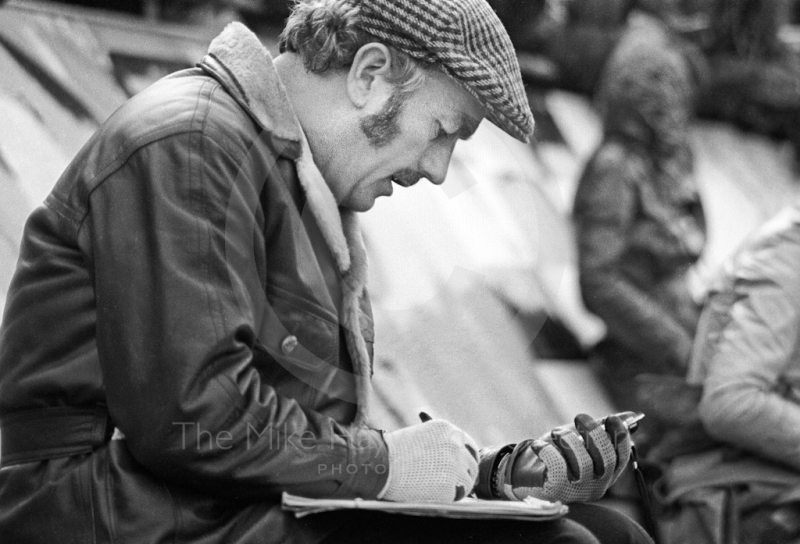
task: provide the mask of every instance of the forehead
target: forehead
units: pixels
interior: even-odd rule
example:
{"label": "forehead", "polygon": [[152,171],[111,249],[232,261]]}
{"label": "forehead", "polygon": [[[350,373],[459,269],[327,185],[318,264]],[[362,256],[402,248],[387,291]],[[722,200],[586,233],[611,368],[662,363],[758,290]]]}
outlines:
{"label": "forehead", "polygon": [[471,130],[470,134],[475,130],[485,115],[486,111],[479,101],[473,96],[459,83],[445,74],[437,70],[430,70],[427,75],[426,82],[422,89],[425,96],[425,102],[430,108],[432,114],[451,124]]}

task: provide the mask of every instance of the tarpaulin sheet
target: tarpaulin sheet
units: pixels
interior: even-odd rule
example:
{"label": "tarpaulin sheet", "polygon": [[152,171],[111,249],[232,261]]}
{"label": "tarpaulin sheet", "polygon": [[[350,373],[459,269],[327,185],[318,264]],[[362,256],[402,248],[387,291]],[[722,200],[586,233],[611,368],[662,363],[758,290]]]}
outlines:
{"label": "tarpaulin sheet", "polygon": [[[87,118],[78,116],[61,101],[51,88],[46,86],[12,56],[7,49],[0,44],[0,71],[3,75],[0,79],[0,91],[28,109],[69,157],[75,154],[97,128],[98,124]],[[0,19],[3,13],[0,9]],[[4,126],[3,132],[7,132]]]}
{"label": "tarpaulin sheet", "polygon": [[103,122],[127,97],[114,79],[112,62],[107,51],[102,49],[91,27],[84,22],[71,18],[42,16],[32,12],[6,9],[0,18],[0,43],[30,69],[31,73],[38,74],[52,82],[50,92],[61,91],[63,100],[70,100],[73,111],[78,114],[84,114],[98,123]]}
{"label": "tarpaulin sheet", "polygon": [[611,405],[597,384],[587,365],[581,361],[539,362],[530,348],[532,338],[520,324],[514,312],[484,283],[466,270],[454,271],[446,288],[431,301],[401,310],[386,311],[376,306],[375,423],[383,428],[392,429],[418,422],[418,411],[422,408],[463,428],[482,445],[499,444],[541,434],[558,425],[568,422],[579,412],[601,415],[611,411]]}
{"label": "tarpaulin sheet", "polygon": [[[572,231],[564,212],[568,207],[545,160],[552,159],[504,135],[494,126],[484,122],[470,141],[458,143],[445,184],[436,187],[424,181],[409,189],[397,188],[391,199],[380,199],[373,210],[361,217],[371,264],[371,285],[376,327],[376,419],[389,429],[416,422],[418,408],[425,407],[463,427],[483,445],[518,440],[570,421],[579,411],[602,415],[613,409],[585,362],[545,362],[537,359],[531,345],[548,312],[595,342],[602,333],[602,324],[584,309],[578,294]],[[568,394],[587,382],[579,397]],[[536,322],[531,315],[543,316]]]}
{"label": "tarpaulin sheet", "polygon": [[[579,411],[600,415],[620,407],[612,407],[585,361],[540,361],[529,347],[538,330],[519,318],[519,311],[532,312],[538,307],[560,318],[579,336],[597,325],[581,304],[570,219],[571,198],[578,175],[601,134],[595,113],[583,98],[561,94],[548,102],[569,145],[524,151],[512,141],[498,143],[495,129],[484,124],[470,141],[458,144],[448,178],[440,188],[423,182],[410,189],[397,188],[391,199],[380,199],[373,210],[362,217],[372,265],[372,288],[376,327],[376,418],[389,429],[415,422],[417,409],[424,406],[464,427],[483,445],[515,440],[570,421]],[[799,193],[785,148],[778,143],[722,125],[702,123],[694,128],[693,141],[697,155],[697,175],[709,219],[710,238],[703,262],[710,270],[720,265],[751,232]]]}

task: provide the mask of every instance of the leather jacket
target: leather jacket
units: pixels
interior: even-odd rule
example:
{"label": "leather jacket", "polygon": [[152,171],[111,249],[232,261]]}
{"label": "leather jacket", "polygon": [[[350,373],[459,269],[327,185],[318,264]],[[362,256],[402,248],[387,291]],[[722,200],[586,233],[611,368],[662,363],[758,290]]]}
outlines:
{"label": "leather jacket", "polygon": [[[357,414],[357,340],[371,354],[373,328],[367,295],[358,296],[353,318],[359,330],[349,330],[341,316],[347,293],[363,294],[349,270],[357,241],[338,210],[312,201],[312,193],[328,190],[320,176],[305,181],[299,165],[314,171],[305,140],[266,50],[242,25],[231,25],[217,38],[198,67],[168,76],[125,103],[95,134],[68,167],[45,202],[29,216],[0,331],[0,420],[4,454],[0,471],[0,532],[5,542],[310,542],[331,529],[314,520],[300,522],[282,512],[278,503],[283,490],[309,496],[376,498],[387,480],[388,456],[380,431],[352,423]],[[100,439],[89,445],[76,439],[88,413],[101,414]],[[77,444],[73,450],[47,441],[58,435]]]}

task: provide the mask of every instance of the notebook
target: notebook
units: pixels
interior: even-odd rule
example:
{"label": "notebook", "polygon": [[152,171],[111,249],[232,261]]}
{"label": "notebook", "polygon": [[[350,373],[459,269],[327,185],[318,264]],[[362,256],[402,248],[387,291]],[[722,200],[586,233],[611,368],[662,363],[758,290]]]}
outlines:
{"label": "notebook", "polygon": [[366,510],[408,515],[469,519],[508,519],[534,521],[542,521],[556,519],[566,515],[568,507],[560,502],[550,502],[529,497],[522,501],[516,502],[512,501],[484,500],[468,497],[456,502],[441,503],[419,502],[395,502],[359,499],[314,499],[294,495],[284,492],[282,498],[282,506],[284,510],[294,512],[297,518],[307,515],[344,509]]}

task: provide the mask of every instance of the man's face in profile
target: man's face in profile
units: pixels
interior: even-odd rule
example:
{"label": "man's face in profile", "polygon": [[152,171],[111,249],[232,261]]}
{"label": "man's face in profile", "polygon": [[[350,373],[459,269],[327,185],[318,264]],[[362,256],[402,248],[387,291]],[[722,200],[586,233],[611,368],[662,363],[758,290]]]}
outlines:
{"label": "man's face in profile", "polygon": [[460,139],[470,138],[485,115],[484,107],[459,84],[441,72],[430,69],[422,86],[408,95],[395,91],[377,113],[367,114],[360,120],[361,133],[355,145],[342,150],[329,166],[327,175],[346,180],[339,188],[337,197],[341,206],[358,211],[365,211],[371,208],[379,196],[391,196],[395,184],[408,188],[424,177],[436,184],[443,183],[455,144]]}

